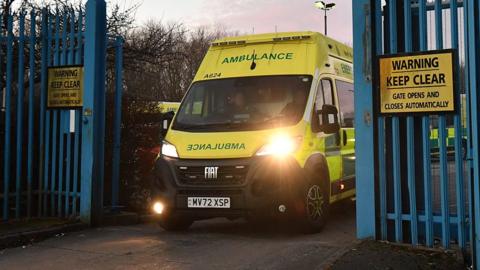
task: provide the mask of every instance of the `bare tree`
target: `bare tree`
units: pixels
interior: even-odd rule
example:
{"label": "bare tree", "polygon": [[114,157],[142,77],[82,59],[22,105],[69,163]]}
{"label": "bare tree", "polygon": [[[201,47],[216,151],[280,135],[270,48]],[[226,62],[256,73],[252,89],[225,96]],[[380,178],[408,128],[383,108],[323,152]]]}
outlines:
{"label": "bare tree", "polygon": [[125,75],[133,80],[127,80],[127,91],[129,95],[135,96],[139,99],[145,98],[149,100],[166,101],[179,101],[183,96],[192,81],[201,62],[209,47],[212,40],[226,35],[225,30],[215,29],[199,28],[192,31],[187,31],[184,26],[177,24],[173,24],[165,25],[160,22],[149,21],[146,25],[131,33],[127,38],[125,49]]}
{"label": "bare tree", "polygon": [[185,57],[184,53],[179,49],[179,45],[186,31],[182,25],[178,24],[164,25],[159,22],[150,21],[144,26],[131,32],[126,38],[124,53],[125,73],[127,93],[141,99],[144,98],[150,100],[157,100],[162,97],[161,93],[165,91],[164,84],[165,77],[163,75],[166,69],[176,62],[182,62]]}

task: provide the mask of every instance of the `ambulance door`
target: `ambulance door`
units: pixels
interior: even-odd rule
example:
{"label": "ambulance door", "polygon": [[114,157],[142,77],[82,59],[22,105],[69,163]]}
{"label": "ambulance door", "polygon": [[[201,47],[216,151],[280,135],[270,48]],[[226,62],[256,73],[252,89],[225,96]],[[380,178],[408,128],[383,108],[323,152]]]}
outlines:
{"label": "ambulance door", "polygon": [[354,122],[354,90],[353,83],[339,79],[338,78],[335,82],[339,106],[340,122],[340,136],[341,138],[340,147],[342,158],[342,181],[343,187],[341,191],[346,191],[354,188],[355,166],[355,151]]}
{"label": "ambulance door", "polygon": [[[330,178],[331,182],[337,181],[341,178],[342,174],[342,163],[340,137],[340,133],[332,134],[325,134],[322,132],[318,132],[317,135],[318,139],[317,150],[325,155],[328,165]],[[324,104],[336,106],[333,79],[326,77],[320,79],[317,90],[317,95],[315,101],[315,111],[321,111]]]}

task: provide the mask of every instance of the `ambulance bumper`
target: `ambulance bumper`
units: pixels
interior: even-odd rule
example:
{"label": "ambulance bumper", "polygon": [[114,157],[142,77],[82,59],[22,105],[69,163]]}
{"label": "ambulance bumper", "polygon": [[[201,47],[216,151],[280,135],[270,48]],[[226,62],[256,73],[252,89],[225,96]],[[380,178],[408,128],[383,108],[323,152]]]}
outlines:
{"label": "ambulance bumper", "polygon": [[[292,157],[258,157],[235,159],[192,160],[171,158],[163,156],[157,159],[155,167],[153,185],[154,201],[161,201],[168,210],[195,219],[218,217],[237,218],[237,217],[280,215],[301,211],[303,204],[298,198],[303,189],[305,176],[303,171],[296,160]],[[230,203],[228,208],[197,207],[193,208],[188,203],[189,198],[199,198],[197,197],[229,198]],[[281,212],[277,209],[282,205],[288,210]]]}

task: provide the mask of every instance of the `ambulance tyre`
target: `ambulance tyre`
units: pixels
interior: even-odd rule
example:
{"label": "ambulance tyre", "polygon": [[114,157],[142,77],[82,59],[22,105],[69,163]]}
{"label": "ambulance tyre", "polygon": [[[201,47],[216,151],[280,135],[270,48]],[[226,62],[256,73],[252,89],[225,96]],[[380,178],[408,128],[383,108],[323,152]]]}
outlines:
{"label": "ambulance tyre", "polygon": [[[322,230],[328,218],[329,202],[329,185],[328,174],[324,173],[326,170],[322,168],[318,168],[308,174],[309,178],[303,191],[303,196],[304,206],[302,228],[301,228],[304,233],[316,233]],[[321,173],[320,177],[317,173]]]}
{"label": "ambulance tyre", "polygon": [[193,220],[190,219],[177,216],[173,213],[169,214],[161,217],[159,221],[160,228],[161,227],[167,231],[182,231],[186,230],[193,224]]}

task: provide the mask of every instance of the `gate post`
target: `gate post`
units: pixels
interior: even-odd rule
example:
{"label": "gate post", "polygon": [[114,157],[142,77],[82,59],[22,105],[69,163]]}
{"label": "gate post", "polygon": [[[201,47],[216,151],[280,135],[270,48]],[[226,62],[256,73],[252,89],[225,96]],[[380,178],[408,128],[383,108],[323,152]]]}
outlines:
{"label": "gate post", "polygon": [[372,37],[374,29],[372,17],[374,11],[370,0],[352,0],[353,15],[354,53],[355,113],[356,169],[356,211],[357,233],[357,238],[375,238],[375,176],[371,173],[375,171],[375,134],[374,123],[373,92],[374,90],[372,82],[373,78],[373,48],[375,48]]}
{"label": "gate post", "polygon": [[106,51],[106,4],[104,0],[88,0],[86,4],[85,57],[83,105],[82,118],[82,138],[81,161],[81,183],[80,216],[82,221],[93,226],[100,224],[103,208],[104,155],[105,89]]}

